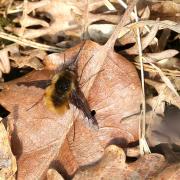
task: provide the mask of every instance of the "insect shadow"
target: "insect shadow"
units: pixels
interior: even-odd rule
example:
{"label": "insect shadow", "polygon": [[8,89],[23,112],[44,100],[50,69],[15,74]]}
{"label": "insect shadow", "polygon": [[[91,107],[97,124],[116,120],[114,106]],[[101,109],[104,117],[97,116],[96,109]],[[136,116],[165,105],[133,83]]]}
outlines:
{"label": "insect shadow", "polygon": [[[65,61],[61,69],[56,73],[52,79],[53,80],[41,80],[26,82],[18,82],[17,85],[34,86],[38,88],[46,89],[45,90],[45,96],[44,94],[45,103],[50,110],[59,114],[63,114],[69,107],[69,103],[73,104],[74,105],[83,112],[84,116],[88,119],[89,125],[92,128],[96,130],[99,128],[95,115],[96,114],[95,110],[91,110],[88,103],[86,98],[81,90],[78,78],[78,74],[77,72],[78,70],[77,63],[79,59],[80,55],[83,50],[85,43],[85,41],[84,41],[77,54],[73,60],[69,63],[65,64]],[[28,110],[38,104],[38,102],[31,106]],[[92,57],[91,57],[84,66],[83,68],[86,66]],[[84,69],[83,69],[80,78],[81,80],[82,74]],[[65,53],[64,55],[64,62],[65,60]]]}

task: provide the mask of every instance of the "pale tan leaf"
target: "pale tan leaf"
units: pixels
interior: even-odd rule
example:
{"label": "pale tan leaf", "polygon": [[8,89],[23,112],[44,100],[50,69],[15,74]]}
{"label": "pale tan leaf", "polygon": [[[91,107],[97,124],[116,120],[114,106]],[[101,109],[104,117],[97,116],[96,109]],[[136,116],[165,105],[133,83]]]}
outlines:
{"label": "pale tan leaf", "polygon": [[16,159],[14,155],[12,153],[9,140],[9,135],[6,130],[2,122],[2,118],[0,118],[0,150],[0,179],[4,179],[11,180],[15,179],[15,174],[17,170]]}
{"label": "pale tan leaf", "polygon": [[156,61],[164,59],[167,59],[173,57],[179,53],[179,51],[172,49],[167,49],[169,50],[165,50],[157,53],[148,53],[144,54],[146,55],[151,58],[152,58]]}
{"label": "pale tan leaf", "polygon": [[179,99],[180,98],[178,93],[174,86],[171,82],[168,77],[164,75],[164,74],[161,70],[160,68],[153,64],[154,63],[149,62],[157,71],[166,85],[168,86],[166,87],[169,87],[177,97]]}
{"label": "pale tan leaf", "polygon": [[47,180],[64,180],[64,179],[57,171],[53,169],[49,169],[47,173]]}

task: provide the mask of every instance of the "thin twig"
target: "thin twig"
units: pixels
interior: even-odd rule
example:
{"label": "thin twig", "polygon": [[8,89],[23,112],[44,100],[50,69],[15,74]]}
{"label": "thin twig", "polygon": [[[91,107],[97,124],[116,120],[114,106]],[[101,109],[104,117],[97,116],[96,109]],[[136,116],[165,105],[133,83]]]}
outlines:
{"label": "thin twig", "polygon": [[30,40],[20,37],[19,37],[12,35],[9,34],[4,32],[0,31],[0,38],[6,39],[7,40],[12,41],[18,44],[23,46],[27,46],[42,50],[54,52],[60,52],[64,51],[64,49],[52,46],[46,45],[40,43],[34,42]]}
{"label": "thin twig", "polygon": [[[146,110],[145,95],[144,78],[144,70],[142,56],[142,47],[140,37],[140,32],[139,28],[136,28],[137,37],[137,41],[139,54],[139,59],[141,70],[141,77],[142,93],[142,114],[141,118],[139,122],[139,138],[140,150],[140,154],[143,155],[145,154],[143,153],[150,153],[150,150],[148,146],[146,141],[145,136],[146,128],[145,130],[146,122]],[[136,19],[135,17],[136,22],[138,21],[137,14],[137,10],[135,7],[135,9]]]}
{"label": "thin twig", "polygon": [[153,63],[147,61],[149,60],[145,59],[154,69],[156,69],[159,74],[160,75],[162,80],[163,80],[167,87],[168,87],[172,90],[175,95],[179,97],[179,94],[178,93],[171,82],[168,77],[166,77],[160,68],[153,64]]}
{"label": "thin twig", "polygon": [[[161,69],[161,70],[165,75],[170,76],[176,77],[180,77],[180,71],[178,70],[173,70],[162,68]],[[151,66],[152,65],[144,64],[144,71],[156,73],[158,73],[158,71]],[[138,62],[134,62],[135,66],[139,69],[140,69],[140,63]]]}
{"label": "thin twig", "polygon": [[104,0],[104,3],[109,10],[112,11],[116,11],[116,9],[112,3],[108,0]]}

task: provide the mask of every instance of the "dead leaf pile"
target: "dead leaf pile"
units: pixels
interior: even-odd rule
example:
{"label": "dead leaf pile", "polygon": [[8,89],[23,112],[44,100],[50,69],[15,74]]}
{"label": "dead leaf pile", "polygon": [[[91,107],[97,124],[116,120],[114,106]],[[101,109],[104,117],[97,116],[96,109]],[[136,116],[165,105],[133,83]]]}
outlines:
{"label": "dead leaf pile", "polygon": [[[67,1],[61,0],[15,1],[2,2],[2,16],[10,18],[11,23],[0,30],[0,37],[9,42],[1,41],[0,60],[0,77],[2,81],[13,72],[14,68],[23,70],[30,67],[33,71],[19,78],[15,78],[8,82],[0,83],[0,105],[10,113],[0,124],[1,131],[0,136],[0,178],[9,179],[45,179],[51,180],[64,179],[148,179],[179,179],[180,175],[179,158],[180,147],[179,136],[179,117],[180,100],[179,96],[180,86],[179,78],[180,74],[178,43],[180,39],[178,33],[180,33],[179,16],[179,4],[174,1],[142,1],[138,0],[128,1],[128,8],[125,12],[126,5],[120,1],[115,0],[107,1],[81,1],[71,0]],[[73,62],[77,56],[77,66],[78,82],[89,104],[91,110],[95,111],[99,127],[98,131],[91,129],[88,120],[81,111],[71,104],[69,109],[62,115],[55,114],[45,106],[44,97],[45,89],[49,84],[54,76],[64,65]],[[140,126],[143,112],[145,112],[143,124],[145,128],[144,139],[154,153],[148,154],[140,157],[142,127]],[[144,83],[146,96],[142,98]],[[147,106],[142,106],[144,98]],[[7,127],[7,131],[4,127],[3,122]]]}
{"label": "dead leaf pile", "polygon": [[[137,160],[136,162],[128,164],[125,162],[126,158],[126,156],[123,150],[114,145],[111,145],[106,148],[103,156],[102,159],[95,164],[94,165],[90,165],[80,169],[75,175],[73,179],[74,180],[89,179],[87,180],[94,179],[108,179],[106,180],[115,179],[168,179],[172,177],[177,180],[179,176],[179,164],[176,164],[168,166],[163,156],[159,154],[149,154],[142,157]],[[50,169],[47,176],[48,178],[53,180],[58,179],[62,179],[61,175],[59,174],[54,170]]]}
{"label": "dead leaf pile", "polygon": [[[91,107],[96,110],[98,122],[100,127],[100,129],[98,133],[91,132],[84,122],[84,118],[80,112],[74,126],[76,127],[70,131],[68,137],[68,145],[75,161],[73,164],[78,164],[76,168],[96,161],[101,158],[105,146],[116,137],[121,137],[119,141],[121,144],[121,139],[127,143],[135,141],[138,139],[138,121],[121,123],[121,119],[124,117],[129,116],[139,111],[140,99],[138,94],[141,94],[139,79],[133,66],[126,59],[119,55],[112,52],[107,59],[105,64],[101,68],[105,70],[98,74],[96,73],[99,71],[92,67],[98,63],[99,59],[93,59],[97,62],[89,61],[86,67],[94,69],[94,71],[90,73],[97,75],[92,89],[83,92],[89,94],[88,99]],[[17,137],[13,141],[19,141],[20,147],[15,149],[14,153],[21,158],[18,160],[19,166],[19,177],[28,177],[33,175],[39,176],[45,171],[58,153],[59,149],[62,145],[64,139],[72,124],[72,119],[71,115],[78,111],[73,108],[73,110],[62,117],[60,117],[48,111],[44,104],[43,99],[35,106],[29,110],[28,109],[43,96],[44,90],[40,88],[41,84],[39,82],[39,87],[29,86],[25,84],[28,82],[35,82],[49,79],[53,75],[52,73],[48,74],[46,70],[44,71],[36,71],[12,82],[6,84],[0,96],[1,104],[11,112],[9,119],[14,125]],[[84,65],[97,50],[102,47],[87,40],[82,51],[80,60],[78,62],[79,72],[82,72]],[[73,54],[77,53],[79,46],[67,50],[65,56],[67,61],[72,59]],[[85,69],[81,81],[84,82],[92,75]],[[64,55],[62,54],[57,56],[59,60],[63,62]],[[34,167],[35,162],[39,164],[39,168]],[[105,92],[107,84],[109,86],[109,90]],[[50,54],[49,60],[54,56]],[[19,142],[14,142],[14,147]],[[129,68],[129,73],[125,70]],[[129,96],[129,100],[124,98]],[[68,153],[67,150],[62,153]],[[43,157],[46,157],[47,163]],[[121,61],[120,66],[117,64]],[[17,105],[13,103],[17,101]],[[120,112],[117,115],[116,111]],[[114,90],[118,88],[117,92]]]}

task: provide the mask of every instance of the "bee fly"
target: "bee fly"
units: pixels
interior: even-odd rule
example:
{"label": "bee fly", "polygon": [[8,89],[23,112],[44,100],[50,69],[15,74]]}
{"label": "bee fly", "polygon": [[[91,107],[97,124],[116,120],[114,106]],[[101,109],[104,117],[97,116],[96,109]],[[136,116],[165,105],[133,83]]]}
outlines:
{"label": "bee fly", "polygon": [[71,103],[77,107],[78,109],[82,110],[85,116],[86,117],[87,117],[90,122],[88,123],[92,124],[97,130],[98,126],[97,121],[94,116],[94,111],[91,111],[86,99],[85,99],[84,95],[80,89],[79,84],[78,86],[77,76],[76,72],[68,67],[67,67],[63,69],[62,69],[60,73],[56,74],[53,78],[51,84],[46,88],[45,93],[45,102],[49,109],[59,114],[63,114],[69,107],[69,103]]}
{"label": "bee fly", "polygon": [[59,114],[63,114],[69,107],[69,103],[71,103],[74,105],[84,113],[84,116],[88,118],[89,124],[91,126],[95,129],[98,129],[98,125],[97,121],[95,117],[95,110],[91,111],[87,101],[83,93],[80,88],[78,81],[77,68],[77,60],[79,59],[79,55],[84,45],[84,43],[83,43],[75,59],[69,64],[64,66],[61,71],[54,76],[50,84],[46,89],[45,91],[45,95],[44,99],[46,104],[49,109]]}
{"label": "bee fly", "polygon": [[[59,114],[63,114],[69,107],[69,103],[71,103],[74,105],[84,113],[84,116],[88,118],[89,124],[91,127],[97,130],[98,129],[98,125],[97,121],[95,117],[95,110],[91,111],[87,101],[83,93],[80,88],[78,81],[77,68],[77,62],[79,58],[79,55],[81,51],[84,46],[85,42],[84,42],[82,46],[80,48],[76,56],[72,62],[63,66],[63,67],[59,72],[55,74],[52,80],[41,80],[26,82],[18,82],[17,85],[35,86],[36,87],[45,89],[45,95],[44,97],[45,103],[50,110]],[[27,110],[29,110],[33,107],[39,103],[39,101],[32,106]]]}

